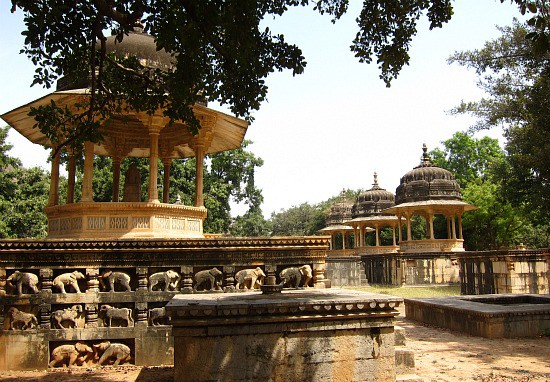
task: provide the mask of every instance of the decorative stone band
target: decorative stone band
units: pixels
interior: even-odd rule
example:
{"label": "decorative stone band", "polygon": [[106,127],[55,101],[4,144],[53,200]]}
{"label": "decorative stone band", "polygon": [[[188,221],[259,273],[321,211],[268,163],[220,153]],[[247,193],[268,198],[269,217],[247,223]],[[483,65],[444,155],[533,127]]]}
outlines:
{"label": "decorative stone band", "polygon": [[295,320],[313,320],[330,316],[335,319],[342,318],[358,318],[365,317],[374,318],[379,317],[393,318],[400,313],[395,309],[403,302],[401,298],[377,294],[332,288],[321,290],[307,290],[285,291],[277,295],[263,295],[259,293],[227,295],[213,294],[175,295],[166,307],[166,311],[172,318],[173,323],[179,322],[185,326],[204,326],[204,320],[222,320],[224,324],[236,323],[260,316],[262,322],[275,322],[281,320],[289,321],[289,315]]}

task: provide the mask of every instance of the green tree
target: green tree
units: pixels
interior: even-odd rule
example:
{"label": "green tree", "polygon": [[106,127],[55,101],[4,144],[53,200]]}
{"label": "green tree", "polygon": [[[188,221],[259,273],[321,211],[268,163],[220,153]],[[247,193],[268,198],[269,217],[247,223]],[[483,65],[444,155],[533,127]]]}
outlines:
{"label": "green tree", "polygon": [[470,134],[463,132],[456,132],[451,138],[442,142],[443,149],[437,148],[429,152],[433,163],[452,172],[461,187],[465,187],[476,179],[485,179],[492,162],[504,158],[504,152],[499,145],[498,140],[486,136],[480,139],[474,138]]}
{"label": "green tree", "polygon": [[485,129],[502,126],[507,140],[505,147],[507,153],[505,166],[497,173],[502,183],[502,191],[508,200],[515,205],[524,205],[532,216],[537,218],[540,224],[546,222],[550,216],[550,157],[549,153],[550,123],[549,101],[550,97],[550,54],[535,52],[530,45],[526,43],[526,38],[536,32],[533,27],[524,27],[516,21],[513,26],[501,28],[502,36],[495,40],[487,42],[483,48],[478,50],[457,53],[449,60],[461,65],[474,68],[480,76],[479,85],[489,95],[477,102],[464,102],[454,109],[454,113],[470,113],[478,119],[472,130]]}
{"label": "green tree", "polygon": [[[286,42],[285,36],[272,33],[269,28],[262,25],[263,20],[283,15],[291,6],[310,6],[322,14],[329,14],[334,22],[347,12],[349,0],[264,0],[260,1],[236,0],[223,2],[211,0],[198,1],[190,0],[91,0],[72,2],[57,0],[12,0],[12,10],[21,9],[25,15],[25,45],[23,50],[37,67],[33,83],[49,87],[61,76],[70,76],[74,83],[87,79],[91,90],[89,99],[76,112],[52,103],[33,111],[39,127],[55,144],[99,139],[99,123],[124,104],[138,111],[153,111],[162,107],[171,119],[187,121],[193,130],[199,126],[189,106],[205,96],[229,106],[234,114],[249,118],[265,99],[267,93],[266,76],[274,71],[291,70],[293,74],[301,74],[307,64],[298,46]],[[358,32],[350,47],[360,61],[370,63],[376,58],[383,80],[389,85],[409,59],[410,42],[417,31],[418,20],[425,14],[430,22],[430,29],[440,27],[453,15],[452,0],[410,0],[406,1],[384,0],[364,0],[362,9],[357,18]],[[163,49],[171,65],[145,65],[132,55],[117,56],[108,52],[105,31],[109,31],[119,42],[138,24],[154,38],[158,51]],[[513,0],[523,13],[532,13],[531,22],[537,29],[530,37],[542,49],[546,43],[548,7],[545,1]]]}
{"label": "green tree", "polygon": [[305,236],[318,234],[318,230],[319,230],[325,227],[325,223],[326,209],[323,208],[322,204],[312,205],[308,203],[304,203],[299,206],[294,206],[286,210],[281,211],[277,213],[272,213],[270,220],[272,227],[272,236]]}
{"label": "green tree", "polygon": [[266,220],[263,215],[261,209],[251,208],[246,213],[241,216],[237,216],[233,221],[230,227],[230,232],[232,236],[241,237],[249,237],[270,236],[272,229],[270,221]]}
{"label": "green tree", "polygon": [[9,128],[0,128],[0,216],[0,238],[40,238],[46,236],[47,223],[43,208],[47,203],[49,192],[49,174],[37,167],[29,169],[23,168],[19,160],[8,155],[11,145],[6,143],[6,137]]}

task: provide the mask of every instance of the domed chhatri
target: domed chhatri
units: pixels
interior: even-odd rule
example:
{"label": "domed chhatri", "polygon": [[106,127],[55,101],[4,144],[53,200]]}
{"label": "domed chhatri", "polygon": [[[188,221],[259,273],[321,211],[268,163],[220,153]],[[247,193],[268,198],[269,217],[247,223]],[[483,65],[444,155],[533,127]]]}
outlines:
{"label": "domed chhatri", "polygon": [[[203,238],[203,223],[207,215],[203,195],[203,172],[205,155],[241,147],[248,125],[246,121],[208,108],[205,103],[197,103],[191,107],[201,127],[197,135],[191,134],[185,121],[170,121],[161,108],[152,114],[124,109],[112,115],[99,129],[104,138],[100,143],[85,142],[83,152],[76,148],[64,147],[69,157],[67,199],[65,204],[59,202],[59,175],[60,153],[52,159],[52,177],[48,204],[45,209],[48,220],[48,238],[87,239],[144,238]],[[68,78],[60,78],[57,91],[11,111],[1,116],[8,124],[32,142],[47,147],[55,148],[51,141],[35,126],[36,122],[29,114],[29,110],[54,102],[61,108],[75,108],[77,104],[84,103],[90,95],[87,82]],[[135,55],[142,64],[154,68],[170,68],[174,57],[163,50],[157,51],[153,37],[139,31],[130,32],[120,43],[113,37],[108,38],[107,49],[121,55]],[[193,206],[169,203],[170,173],[171,160],[196,157],[196,185],[195,202]],[[149,175],[148,195],[146,201],[130,198],[126,192],[122,199],[118,196],[121,188],[121,162],[130,157],[149,158]],[[95,202],[93,196],[93,163],[95,155],[112,157],[113,163],[113,189],[112,202]],[[84,155],[84,169],[81,198],[78,202],[74,200],[76,160]],[[159,199],[157,173],[159,158],[164,166],[163,196]],[[131,189],[128,184],[129,177],[125,177],[124,190]]]}
{"label": "domed chhatri", "polygon": [[395,200],[396,204],[430,200],[462,200],[460,186],[450,171],[436,166],[431,163],[425,143],[423,146],[423,153],[420,164],[412,170],[408,172],[401,178],[400,183],[396,190],[396,195]]}
{"label": "domed chhatri", "polygon": [[330,250],[335,249],[336,245],[335,240],[337,235],[341,234],[343,238],[342,243],[342,250],[346,250],[346,238],[348,233],[354,229],[346,224],[352,217],[352,209],[353,203],[346,198],[346,192],[344,188],[341,193],[341,197],[339,201],[333,204],[330,208],[325,220],[326,224],[325,228],[318,231],[321,233],[331,235]]}
{"label": "domed chhatri", "polygon": [[376,172],[374,174],[374,180],[373,187],[369,190],[359,195],[355,203],[352,208],[352,217],[355,218],[365,217],[383,214],[382,211],[393,206],[395,203],[395,198],[393,193],[379,187],[378,182],[378,176]]}
{"label": "domed chhatri", "polygon": [[[462,201],[460,187],[451,172],[432,164],[428,155],[425,143],[423,149],[423,154],[420,165],[405,174],[396,190],[396,205],[383,212],[395,214],[398,218],[401,227],[401,219],[405,218],[407,229],[406,241],[402,238],[401,229],[399,231],[400,252],[414,253],[425,252],[455,252],[464,251],[462,231],[462,216],[464,212],[476,209],[476,207]],[[426,222],[425,240],[413,240],[411,226],[411,220],[412,216],[419,216],[424,218]],[[435,238],[434,225],[434,215],[441,215],[446,219],[447,225],[446,237]]]}
{"label": "domed chhatri", "polygon": [[[398,247],[396,243],[395,231],[398,224],[397,217],[391,214],[387,214],[384,210],[393,206],[395,198],[391,192],[381,188],[378,184],[378,175],[375,171],[373,185],[371,189],[359,195],[355,203],[352,208],[352,217],[354,218],[346,223],[354,229],[357,250],[359,255],[390,253],[397,252]],[[393,231],[393,238],[392,245],[381,245],[380,236],[380,230],[385,227],[390,227]],[[375,246],[366,246],[365,233],[375,231]]]}

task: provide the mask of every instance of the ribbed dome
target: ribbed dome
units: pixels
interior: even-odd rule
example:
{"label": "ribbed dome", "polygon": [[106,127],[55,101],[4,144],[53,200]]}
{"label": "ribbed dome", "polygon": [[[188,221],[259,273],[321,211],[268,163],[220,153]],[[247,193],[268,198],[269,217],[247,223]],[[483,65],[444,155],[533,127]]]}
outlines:
{"label": "ribbed dome", "polygon": [[352,213],[351,212],[353,204],[347,200],[345,194],[345,190],[343,190],[341,194],[341,200],[331,206],[329,211],[326,217],[326,226],[332,226],[341,225],[345,222],[351,220]]}
{"label": "ribbed dome", "polygon": [[355,218],[381,215],[381,211],[387,208],[394,206],[395,202],[395,198],[392,193],[384,189],[380,188],[378,184],[377,173],[374,173],[374,180],[373,187],[369,190],[359,195],[355,203],[352,208],[352,217]]}
{"label": "ribbed dome", "polygon": [[[144,66],[151,68],[170,69],[175,62],[175,58],[171,54],[167,53],[164,49],[158,50],[155,42],[154,37],[144,32],[142,28],[134,28],[134,30],[125,35],[122,41],[118,41],[115,36],[109,36],[106,40],[106,49],[107,53],[114,52],[122,56],[135,56],[140,62]],[[88,80],[84,79],[79,79],[75,80],[70,75],[58,78],[56,90],[70,90],[74,89],[85,88],[89,86]]]}
{"label": "ribbed dome", "polygon": [[462,200],[460,188],[453,175],[450,171],[443,169],[432,164],[428,155],[425,143],[423,146],[423,154],[420,165],[407,173],[401,178],[400,183],[396,190],[396,196],[395,201],[396,205],[409,202],[425,201],[430,200]]}

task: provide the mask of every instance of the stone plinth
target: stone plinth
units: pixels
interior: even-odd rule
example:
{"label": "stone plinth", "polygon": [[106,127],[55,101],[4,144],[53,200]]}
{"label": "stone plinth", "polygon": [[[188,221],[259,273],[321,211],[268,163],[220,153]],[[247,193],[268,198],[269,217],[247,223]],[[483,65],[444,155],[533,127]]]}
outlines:
{"label": "stone plinth", "polygon": [[48,239],[81,239],[146,238],[203,238],[203,223],[207,214],[206,208],[164,203],[118,202],[114,203],[91,202],[81,202],[68,204],[46,207],[45,212],[48,218]]}
{"label": "stone plinth", "polygon": [[276,381],[395,381],[394,340],[394,318],[398,313],[395,308],[402,303],[402,299],[390,296],[336,289],[285,291],[277,295],[263,295],[259,293],[224,295],[209,294],[197,295],[176,295],[165,308],[173,320],[175,380],[202,381],[206,380],[235,381],[255,380]]}
{"label": "stone plinth", "polygon": [[464,240],[460,239],[427,239],[425,240],[404,240],[400,241],[399,246],[399,252],[404,253],[417,253],[440,252],[464,252],[465,250],[463,244]]}
{"label": "stone plinth", "polygon": [[550,330],[550,297],[532,294],[490,294],[492,295],[413,299],[405,299],[405,306],[407,318],[428,324],[478,336],[489,338],[507,338],[538,337]]}

